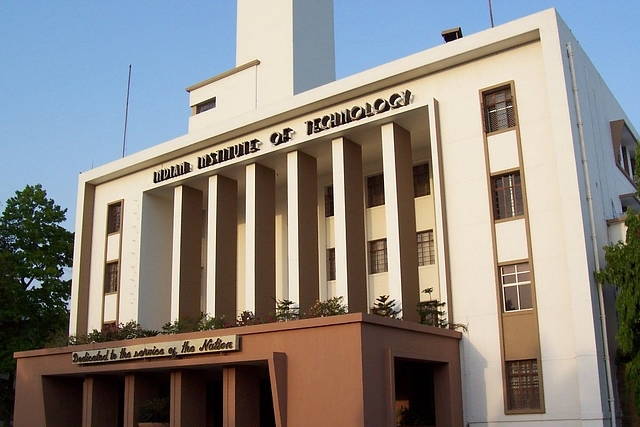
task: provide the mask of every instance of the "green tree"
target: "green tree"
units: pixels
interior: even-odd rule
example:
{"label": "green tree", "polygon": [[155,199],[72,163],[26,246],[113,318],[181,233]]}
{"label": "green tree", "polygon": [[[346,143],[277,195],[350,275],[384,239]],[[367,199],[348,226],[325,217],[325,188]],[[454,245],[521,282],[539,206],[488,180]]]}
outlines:
{"label": "green tree", "polygon": [[13,410],[13,383],[16,367],[13,352],[42,348],[57,335],[65,333],[68,327],[68,302],[70,295],[70,281],[64,278],[66,268],[72,266],[73,234],[62,227],[67,212],[46,195],[40,184],[16,192],[14,197],[9,198],[0,217],[0,373],[9,378],[0,382],[0,418],[8,426]]}
{"label": "green tree", "polygon": [[636,407],[640,412],[640,216],[628,210],[625,222],[627,227],[626,242],[619,242],[605,247],[605,253],[606,267],[595,273],[597,280],[601,283],[609,283],[617,289],[616,304],[616,310],[618,314],[618,331],[616,337],[619,347],[622,362],[626,365],[625,370],[625,383],[628,391],[634,396]]}

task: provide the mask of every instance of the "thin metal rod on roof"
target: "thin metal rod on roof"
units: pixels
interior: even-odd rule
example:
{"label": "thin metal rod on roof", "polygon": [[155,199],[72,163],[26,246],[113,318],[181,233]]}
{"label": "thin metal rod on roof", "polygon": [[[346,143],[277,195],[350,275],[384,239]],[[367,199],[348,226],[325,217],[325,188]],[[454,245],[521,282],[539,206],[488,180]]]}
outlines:
{"label": "thin metal rod on roof", "polygon": [[126,156],[125,155],[126,142],[127,126],[128,119],[129,99],[130,92],[131,74],[132,67],[130,63],[129,67],[128,76],[128,80],[126,98],[125,114],[124,125],[124,130],[122,148],[122,157]]}
{"label": "thin metal rod on roof", "polygon": [[495,27],[494,26],[494,22],[492,8],[492,4],[491,0],[488,0],[489,8],[490,20],[491,28]]}

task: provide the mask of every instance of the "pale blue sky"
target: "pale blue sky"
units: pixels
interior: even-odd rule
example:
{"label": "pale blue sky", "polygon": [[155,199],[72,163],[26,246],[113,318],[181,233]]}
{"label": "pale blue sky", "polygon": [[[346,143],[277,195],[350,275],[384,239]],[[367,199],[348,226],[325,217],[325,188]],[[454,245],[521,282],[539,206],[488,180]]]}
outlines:
{"label": "pale blue sky", "polygon": [[[0,210],[4,208],[4,201],[26,185],[40,183],[57,203],[69,210],[67,227],[72,229],[75,216],[78,173],[117,159],[121,156],[128,67],[133,64],[126,152],[130,154],[186,133],[189,113],[188,96],[183,88],[235,67],[235,0],[183,1],[137,1],[0,0]],[[461,25],[465,36],[490,27],[488,0],[334,0],[336,23],[336,77],[341,78],[442,43],[440,31]],[[640,128],[638,67],[640,62],[640,0],[492,0],[495,25],[552,7],[556,7],[594,63],[635,126]]]}

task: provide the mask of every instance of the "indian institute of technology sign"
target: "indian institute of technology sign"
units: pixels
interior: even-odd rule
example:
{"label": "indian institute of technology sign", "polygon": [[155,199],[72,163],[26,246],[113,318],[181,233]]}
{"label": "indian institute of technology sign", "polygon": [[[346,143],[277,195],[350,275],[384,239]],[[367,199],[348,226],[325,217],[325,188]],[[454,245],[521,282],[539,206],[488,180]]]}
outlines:
{"label": "indian institute of technology sign", "polygon": [[[318,133],[400,108],[409,106],[412,101],[412,91],[404,90],[385,97],[381,97],[371,101],[307,120],[303,123],[307,135],[313,135]],[[197,169],[205,169],[226,162],[230,160],[260,152],[263,142],[256,138],[248,140],[209,152],[197,157]],[[191,173],[194,169],[194,165],[187,160],[177,164],[157,170],[153,172],[153,183],[155,184]],[[281,145],[291,140],[295,131],[292,127],[287,127],[279,131],[272,133],[269,140],[273,146]]]}
{"label": "indian institute of technology sign", "polygon": [[209,353],[218,353],[239,350],[239,337],[236,335],[227,336],[202,338],[195,340],[186,340],[176,341],[108,348],[75,352],[72,353],[72,364],[84,364],[128,361],[151,358],[162,357],[177,357]]}

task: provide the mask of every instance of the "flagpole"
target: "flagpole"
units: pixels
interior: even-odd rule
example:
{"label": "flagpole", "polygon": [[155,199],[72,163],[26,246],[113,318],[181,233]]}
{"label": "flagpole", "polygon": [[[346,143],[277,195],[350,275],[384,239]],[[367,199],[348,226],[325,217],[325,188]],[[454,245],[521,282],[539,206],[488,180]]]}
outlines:
{"label": "flagpole", "polygon": [[124,125],[124,130],[122,148],[122,157],[126,156],[125,155],[126,140],[127,128],[128,115],[129,103],[130,85],[131,81],[131,73],[132,67],[130,63],[129,67],[128,76],[128,80],[126,98],[125,114]]}

